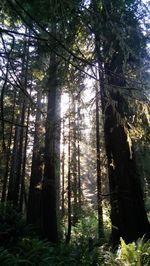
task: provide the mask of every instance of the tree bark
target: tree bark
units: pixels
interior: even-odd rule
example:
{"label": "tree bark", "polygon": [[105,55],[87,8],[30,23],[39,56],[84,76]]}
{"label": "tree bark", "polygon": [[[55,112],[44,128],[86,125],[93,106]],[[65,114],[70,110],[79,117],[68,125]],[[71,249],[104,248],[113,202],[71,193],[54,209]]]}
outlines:
{"label": "tree bark", "polygon": [[[11,161],[11,166],[9,178],[8,191],[7,200],[13,202],[14,200],[14,185],[16,181],[14,180],[16,180],[17,166],[18,150],[18,144],[20,140],[20,127],[16,126],[15,129],[15,134],[14,138],[13,151]],[[19,121],[19,119],[16,120]]]}
{"label": "tree bark", "polygon": [[[21,102],[20,108],[21,108],[20,114],[18,115],[18,119],[21,126],[20,128],[16,126],[16,134],[15,138],[14,145],[13,161],[11,170],[9,186],[8,193],[8,199],[12,201],[14,205],[18,207],[19,205],[19,200],[21,189],[21,184],[22,166],[23,158],[22,151],[23,153],[24,135],[24,125],[26,114],[26,100],[23,98],[22,100],[22,94],[20,91],[19,95],[19,99]],[[21,66],[21,83],[24,85],[25,91],[27,87],[27,79],[28,61],[29,43],[27,46],[27,41],[25,37],[24,41],[23,52],[23,56]],[[27,34],[27,30],[26,28],[26,32]]]}
{"label": "tree bark", "polygon": [[61,191],[62,195],[61,193],[62,198],[62,202],[61,206],[62,212],[62,218],[64,217],[65,209],[64,202],[65,204],[65,121],[63,118],[62,127],[62,150],[63,148],[62,153],[62,193]]}
{"label": "tree bark", "polygon": [[34,139],[33,148],[32,161],[31,174],[29,192],[28,204],[27,215],[27,223],[35,225],[41,232],[41,197],[42,177],[42,166],[40,150],[41,150],[40,137],[41,137],[40,133],[41,115],[40,111],[39,110],[41,106],[42,91],[40,87],[37,96],[37,104],[38,108],[36,113],[35,126]]}
{"label": "tree bark", "polygon": [[11,151],[11,147],[13,135],[13,128],[14,116],[15,110],[16,96],[16,92],[15,90],[14,97],[13,108],[12,117],[12,121],[10,129],[10,134],[8,142],[8,145],[6,153],[6,166],[4,176],[3,186],[2,193],[1,202],[5,202],[6,201],[7,191],[8,177],[10,165]]}
{"label": "tree bark", "polygon": [[[13,202],[15,206],[19,206],[19,200],[21,184],[22,165],[23,155],[22,157],[23,149],[24,133],[24,127],[22,126],[20,130],[19,143],[17,155],[17,159],[16,172],[16,177],[14,181],[14,185],[13,198]],[[25,118],[25,114],[26,106],[25,108],[25,103],[24,101],[23,105],[21,117],[21,125],[24,125]]]}
{"label": "tree bark", "polygon": [[30,111],[30,107],[28,106],[27,120],[25,136],[25,141],[24,146],[22,167],[21,182],[20,194],[19,203],[19,208],[20,212],[22,212],[23,206],[23,199],[26,201],[24,201],[25,203],[25,207],[27,208],[26,194],[25,189],[25,179],[26,169],[27,153],[28,138],[29,122]]}
{"label": "tree bark", "polygon": [[56,195],[56,163],[55,159],[56,135],[56,98],[58,86],[57,81],[57,67],[56,56],[53,52],[51,54],[49,70],[49,77],[47,86],[48,88],[48,97],[47,120],[46,125],[45,148],[45,153],[44,155],[45,165],[43,181],[42,190],[42,213],[43,233],[43,237],[54,243],[58,241],[57,219],[56,200],[57,202]]}
{"label": "tree bark", "polygon": [[81,118],[80,113],[80,95],[79,97],[78,103],[77,118],[77,166],[78,172],[77,170],[78,174],[78,207],[80,211],[81,209],[81,203],[82,205],[81,198],[81,165],[80,161],[81,151],[80,145],[81,139],[80,121]]}
{"label": "tree bark", "polygon": [[[111,216],[112,230],[111,239],[114,247],[118,244],[121,236],[128,243],[136,240],[144,235],[150,238],[150,227],[145,210],[140,180],[139,176],[138,176],[136,164],[131,144],[128,140],[128,137],[124,122],[124,118],[128,111],[127,103],[123,95],[123,89],[125,85],[125,81],[123,71],[124,56],[119,43],[112,34],[106,36],[105,41],[100,41],[101,32],[97,31],[96,24],[94,30],[95,36],[95,46],[99,69],[100,77],[100,89],[102,109],[104,116],[104,130],[106,151],[108,162],[108,171],[110,187]],[[109,63],[106,64],[107,59],[107,53],[106,55],[108,43],[112,41],[114,37],[114,50],[117,51],[112,54],[111,59],[109,57]],[[111,10],[110,1],[107,1],[102,12],[103,20],[107,22],[109,11]],[[103,67],[105,70],[105,81],[107,80],[105,87],[104,84]],[[96,4],[96,0],[92,1]]]}
{"label": "tree bark", "polygon": [[134,153],[131,146],[128,141],[127,134],[123,125],[118,122],[117,115],[118,113],[122,113],[121,109],[124,104],[124,100],[121,94],[116,92],[115,94],[112,94],[112,99],[116,101],[119,108],[115,112],[110,102],[105,112],[105,123],[104,127],[105,135],[106,149],[108,161],[109,175],[111,202],[111,212],[112,230],[112,234],[111,238],[114,245],[117,245],[121,236],[127,243],[134,241],[143,236],[150,237],[150,226],[147,217],[145,209],[142,190],[141,185],[140,178],[138,174],[137,169]]}
{"label": "tree bark", "polygon": [[71,218],[71,170],[70,172],[71,164],[71,129],[70,112],[70,98],[69,100],[69,126],[68,131],[69,131],[68,135],[69,133],[68,140],[68,185],[67,189],[68,199],[68,229],[66,237],[66,243],[69,243],[71,236],[71,221],[72,223]]}
{"label": "tree bark", "polygon": [[73,94],[71,99],[72,101],[72,119],[71,123],[72,125],[71,129],[72,135],[71,147],[72,151],[71,158],[71,174],[73,178],[72,190],[73,194],[73,217],[72,222],[74,226],[77,222],[78,218],[78,207],[77,200],[78,196],[77,195],[78,191],[77,174],[77,149],[76,145],[77,141],[76,122],[76,103],[74,95]]}
{"label": "tree bark", "polygon": [[99,239],[103,238],[104,236],[103,216],[102,201],[102,195],[101,197],[102,192],[101,185],[102,181],[101,172],[101,165],[100,146],[100,125],[99,108],[99,98],[100,94],[99,93],[98,86],[96,83],[96,152],[97,160],[96,158],[97,170],[97,194],[98,212],[98,233]]}

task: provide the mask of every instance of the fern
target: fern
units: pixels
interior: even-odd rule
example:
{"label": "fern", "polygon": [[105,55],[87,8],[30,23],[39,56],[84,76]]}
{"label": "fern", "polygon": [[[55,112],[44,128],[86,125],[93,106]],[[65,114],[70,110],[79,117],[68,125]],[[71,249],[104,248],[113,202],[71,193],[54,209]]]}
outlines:
{"label": "fern", "polygon": [[145,242],[143,238],[138,240],[137,242],[133,242],[129,244],[126,244],[124,240],[121,237],[121,243],[116,254],[114,254],[110,252],[106,252],[105,257],[105,264],[103,265],[122,266],[149,266],[150,264],[150,241]]}
{"label": "fern", "polygon": [[16,265],[16,260],[15,256],[9,253],[6,249],[2,248],[0,248],[0,265],[5,266],[12,266]]}

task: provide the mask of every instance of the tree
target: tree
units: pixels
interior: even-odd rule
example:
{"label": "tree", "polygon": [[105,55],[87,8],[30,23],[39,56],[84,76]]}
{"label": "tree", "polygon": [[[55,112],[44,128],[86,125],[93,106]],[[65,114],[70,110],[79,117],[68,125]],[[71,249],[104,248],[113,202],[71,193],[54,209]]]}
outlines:
{"label": "tree", "polygon": [[45,161],[45,165],[43,181],[42,190],[42,199],[43,209],[42,213],[43,233],[44,237],[53,242],[57,242],[58,238],[57,223],[56,198],[56,177],[55,158],[56,138],[55,140],[56,130],[56,99],[58,86],[57,75],[57,67],[58,65],[56,55],[52,52],[50,58],[50,63],[48,71],[48,80],[47,84],[48,92],[47,118],[46,124],[45,147],[44,157]]}
{"label": "tree", "polygon": [[[24,183],[24,173],[22,173],[22,168],[24,172],[25,170],[25,164],[23,167],[23,158],[24,141],[24,137],[26,137],[25,141],[26,145],[24,146],[27,146],[27,133],[25,136],[25,129],[26,109],[26,102],[25,98],[21,99],[22,95],[20,91],[19,97],[21,108],[22,109],[18,115],[17,119],[20,124],[20,126],[16,125],[14,142],[13,153],[12,162],[9,181],[8,194],[8,200],[12,201],[14,205],[15,205],[21,208],[22,203],[20,205],[20,200],[22,201],[22,194]],[[28,55],[29,51],[29,41],[25,39],[24,40],[22,50],[23,56],[21,64],[21,72],[17,74],[20,75],[20,82],[24,88],[25,92],[27,89],[27,79],[29,63],[29,59]],[[25,153],[27,151],[25,150],[24,150]]]}
{"label": "tree", "polygon": [[[66,242],[69,243],[71,236],[71,227],[72,223],[71,216],[71,121],[70,117],[69,115],[69,120],[68,133],[68,179],[67,190],[68,206],[68,220],[67,218],[68,222],[68,228],[66,238]],[[69,98],[69,114],[70,116],[70,96]]]}
{"label": "tree", "polygon": [[[129,21],[136,25],[136,29],[139,27],[137,22],[135,16],[131,20],[134,11],[127,10],[122,1],[116,5],[113,1],[108,1],[102,5],[102,13],[101,13],[103,25],[105,25],[103,32],[99,32],[99,28],[95,25],[96,30],[94,29],[96,44],[96,53],[99,66],[100,78],[101,97],[103,112],[105,116],[104,127],[106,150],[108,161],[108,165],[110,188],[111,214],[112,228],[112,241],[115,246],[119,241],[120,235],[124,238],[126,242],[131,242],[144,235],[144,234],[149,237],[150,230],[150,226],[147,218],[142,194],[140,181],[138,176],[136,164],[131,145],[128,139],[127,129],[122,122],[128,112],[127,107],[127,103],[125,99],[123,90],[126,84],[124,69],[126,62],[126,49],[129,49],[134,36],[129,36],[129,42],[127,42],[127,47],[124,48],[123,44],[124,44],[123,40],[118,33],[120,29],[118,23],[124,11],[125,20],[122,29],[123,31],[128,30]],[[102,64],[104,64],[104,69],[107,81],[107,85],[104,85],[102,74]],[[95,13],[98,10],[97,1],[93,1],[93,9]],[[110,35],[110,25],[112,28],[112,25],[116,25],[116,29]],[[138,36],[136,30],[134,33],[140,45],[142,41]],[[128,64],[130,64],[131,57],[134,58],[133,54],[129,52]],[[136,54],[140,49],[140,47],[136,47]],[[103,53],[99,52],[103,49]],[[110,48],[110,42],[112,46]],[[134,5],[134,0],[132,4]]]}
{"label": "tree", "polygon": [[[39,109],[38,109],[37,108],[35,123],[34,141],[33,146],[32,162],[31,171],[30,183],[29,192],[28,202],[27,215],[27,222],[36,226],[41,230],[42,225],[41,224],[41,197],[42,177],[42,162],[41,153],[42,145],[40,140],[41,138],[40,130],[41,118],[41,113]],[[41,106],[42,92],[41,87],[37,93],[37,102],[38,108],[42,107]]]}
{"label": "tree", "polygon": [[100,112],[99,103],[99,97],[98,84],[96,84],[96,90],[95,88],[96,96],[96,153],[97,175],[97,194],[98,212],[98,231],[99,239],[104,237],[104,233],[103,218],[102,200],[102,179],[101,162],[101,154],[100,149],[101,151],[100,142],[100,123],[99,110]]}

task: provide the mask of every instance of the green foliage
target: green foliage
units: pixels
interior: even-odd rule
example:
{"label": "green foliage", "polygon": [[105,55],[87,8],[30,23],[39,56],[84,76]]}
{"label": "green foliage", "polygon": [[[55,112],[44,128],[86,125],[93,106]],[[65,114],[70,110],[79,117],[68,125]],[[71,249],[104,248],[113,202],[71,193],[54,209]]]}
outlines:
{"label": "green foliage", "polygon": [[145,203],[145,207],[147,212],[150,212],[150,197],[147,197]]}
{"label": "green foliage", "polygon": [[14,245],[19,239],[25,235],[29,229],[26,225],[25,222],[20,213],[19,214],[16,208],[10,204],[0,204],[0,245],[7,248]]}
{"label": "green foliage", "polygon": [[127,245],[123,239],[121,239],[121,243],[119,248],[116,254],[115,254],[111,252],[106,252],[105,257],[105,261],[104,265],[121,266],[149,266],[150,264],[150,241],[144,241],[144,239],[140,239],[136,242],[137,243],[133,242]]}
{"label": "green foliage", "polygon": [[12,266],[23,265],[28,266],[32,265],[47,266],[65,266],[70,265],[74,266],[79,265],[88,266],[92,265],[97,266],[113,265],[111,266],[146,266],[150,265],[150,241],[145,242],[144,239],[139,239],[136,243],[134,242],[127,245],[122,238],[121,243],[116,253],[111,253],[107,244],[99,245],[99,242],[94,238],[97,232],[97,217],[96,212],[90,213],[89,218],[82,218],[73,229],[73,238],[70,244],[66,244],[65,242],[61,242],[57,245],[53,245],[47,242],[34,237],[25,236],[25,230],[23,234],[23,225],[25,225],[21,216],[11,205],[1,205],[0,208],[0,213],[2,222],[1,225],[1,235],[9,235],[9,236],[7,245],[5,241],[2,243],[4,246],[0,248],[0,265],[7,266]]}
{"label": "green foliage", "polygon": [[82,244],[72,243],[68,245],[62,243],[56,246],[52,246],[47,242],[38,239],[24,238],[19,242],[13,250],[9,251],[5,249],[1,248],[0,251],[0,265],[7,266],[23,265],[28,266],[32,265],[47,266],[65,266],[70,265],[74,266],[78,265],[91,266],[89,265],[100,266],[149,266],[150,264],[150,241],[146,242],[142,239],[138,239],[137,243],[134,242],[127,245],[121,238],[121,244],[117,252],[115,253],[108,251],[108,247],[106,244],[101,246],[95,245],[90,251],[88,243],[81,245]]}
{"label": "green foliage", "polygon": [[92,238],[97,236],[98,228],[97,212],[96,211],[94,212],[89,212],[88,215],[83,213],[82,216],[74,228],[72,229],[73,233],[72,233],[74,237],[80,238],[80,237],[85,239],[91,237],[93,237]]}
{"label": "green foliage", "polygon": [[147,215],[150,222],[150,197],[147,197],[145,201],[145,206],[147,213]]}
{"label": "green foliage", "polygon": [[24,238],[12,249],[9,251],[5,249],[1,248],[0,251],[0,265],[7,266],[23,265],[28,266],[32,265],[47,266],[65,266],[70,265],[74,266],[79,265],[86,265],[84,266],[93,265],[98,265],[102,261],[104,257],[102,252],[101,252],[99,247],[95,247],[90,252],[89,248],[88,243],[83,245],[75,243],[68,244],[62,243],[56,246],[51,246],[50,243],[43,241],[38,239]]}
{"label": "green foliage", "polygon": [[31,265],[50,265],[53,248],[53,247],[50,246],[49,243],[43,241],[38,239],[27,238],[23,238],[17,245],[13,250],[13,253],[17,255],[16,256],[17,259],[20,264],[24,262],[26,266]]}
{"label": "green foliage", "polygon": [[111,226],[110,213],[111,209],[110,211],[110,204],[107,200],[103,200],[102,204],[103,208],[103,218],[104,226],[105,240],[108,241],[109,241],[109,239],[111,231]]}
{"label": "green foliage", "polygon": [[[90,248],[88,237],[89,238],[90,234],[94,237],[97,221],[96,214],[92,216],[87,219],[81,221],[76,229],[76,237],[74,237],[72,243],[67,245],[65,242],[61,242],[57,245],[53,245],[48,242],[39,239],[34,237],[29,236],[30,232],[23,219],[20,213],[19,214],[12,204],[1,204],[0,207],[0,238],[1,242],[0,255],[0,265],[8,266],[23,265],[27,266],[30,265],[50,266],[69,265],[92,265],[93,261],[97,261],[98,255],[98,251],[97,247],[94,247],[94,242]],[[84,231],[87,234],[84,238]]]}
{"label": "green foliage", "polygon": [[5,266],[14,266],[16,262],[16,259],[14,255],[9,253],[6,249],[2,248],[0,248],[0,265]]}

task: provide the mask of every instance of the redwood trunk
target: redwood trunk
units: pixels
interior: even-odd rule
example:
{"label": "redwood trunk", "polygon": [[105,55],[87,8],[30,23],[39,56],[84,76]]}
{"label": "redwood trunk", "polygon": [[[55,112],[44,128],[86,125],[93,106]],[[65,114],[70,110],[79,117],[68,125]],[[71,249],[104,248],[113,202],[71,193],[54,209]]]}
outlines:
{"label": "redwood trunk", "polygon": [[45,165],[43,182],[42,193],[42,213],[43,233],[43,237],[54,243],[58,241],[57,221],[56,198],[56,162],[56,158],[55,154],[56,150],[56,102],[57,102],[56,98],[58,85],[57,84],[57,68],[56,55],[52,53],[51,56],[51,60],[49,70],[49,78],[47,86],[48,88],[48,98],[47,119],[46,126],[45,149]]}
{"label": "redwood trunk", "polygon": [[[136,240],[140,237],[145,236],[150,237],[150,227],[144,205],[143,195],[140,181],[140,177],[138,176],[136,164],[135,159],[130,147],[127,139],[127,135],[123,126],[118,124],[114,111],[111,105],[106,109],[105,116],[105,133],[106,149],[108,161],[111,202],[112,239],[113,245],[117,245],[121,236],[128,243]],[[118,94],[118,97],[114,98],[118,101],[118,105],[122,103],[122,96]]]}
{"label": "redwood trunk", "polygon": [[[38,108],[37,111],[35,125],[34,142],[33,147],[32,162],[31,175],[29,193],[28,204],[27,217],[27,221],[29,224],[33,224],[39,228],[41,228],[41,192],[42,172],[42,168],[40,150],[41,146],[40,141],[40,132],[41,114]],[[37,97],[37,105],[40,109],[41,105],[41,97],[42,92],[39,90]]]}

